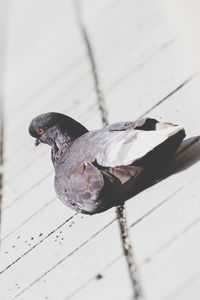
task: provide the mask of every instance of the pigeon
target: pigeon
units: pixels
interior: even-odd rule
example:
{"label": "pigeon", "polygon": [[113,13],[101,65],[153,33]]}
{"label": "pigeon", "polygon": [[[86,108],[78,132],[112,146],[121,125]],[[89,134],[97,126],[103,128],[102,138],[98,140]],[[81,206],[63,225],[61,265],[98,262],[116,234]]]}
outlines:
{"label": "pigeon", "polygon": [[35,145],[37,146],[42,143],[47,144],[51,146],[51,158],[55,172],[54,185],[57,196],[65,205],[77,212],[90,215],[102,212],[112,207],[122,205],[128,199],[140,192],[149,180],[156,177],[175,153],[185,136],[185,132],[184,127],[165,122],[160,122],[152,118],[144,118],[133,121],[129,121],[114,123],[106,126],[101,129],[90,131],[77,121],[61,113],[49,112],[40,115],[33,119],[29,127],[29,132],[31,136],[35,138]]}

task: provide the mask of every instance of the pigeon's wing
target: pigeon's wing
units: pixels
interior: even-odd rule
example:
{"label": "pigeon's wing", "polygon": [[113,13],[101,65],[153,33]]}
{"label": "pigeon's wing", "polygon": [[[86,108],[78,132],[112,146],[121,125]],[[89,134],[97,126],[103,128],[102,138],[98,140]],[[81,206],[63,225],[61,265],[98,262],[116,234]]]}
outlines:
{"label": "pigeon's wing", "polygon": [[112,131],[124,131],[136,129],[141,130],[155,130],[155,127],[158,122],[156,119],[148,118],[144,118],[134,121],[120,122],[109,125],[105,127],[107,130]]}
{"label": "pigeon's wing", "polygon": [[115,201],[115,204],[121,205],[123,202],[125,200],[132,196],[138,192],[140,188],[140,186],[144,186],[144,181],[143,183],[142,176],[144,179],[144,168],[143,168],[139,166],[135,166],[131,165],[133,166],[127,166],[109,167],[105,167],[102,171],[106,179],[111,182],[114,192],[114,199],[111,198],[110,201]]}
{"label": "pigeon's wing", "polygon": [[165,129],[155,130],[141,130],[137,129],[127,130],[113,130],[109,131],[106,137],[101,146],[101,148],[97,155],[96,159],[98,164],[106,167],[127,166],[132,164],[143,157],[151,151],[167,140],[171,137],[175,135],[180,131],[184,131],[181,126],[171,126]]}
{"label": "pigeon's wing", "polygon": [[[121,123],[111,125],[112,130],[107,136],[107,138],[104,142],[96,158],[97,163],[101,166],[105,175],[109,177],[110,175],[118,179],[120,184],[115,185],[117,192],[120,198],[125,200],[129,198],[151,183],[151,180],[154,180],[162,165],[167,162],[176,151],[185,135],[184,129],[182,127],[169,124],[165,127],[161,122],[155,127],[156,122],[150,122],[147,129],[141,129],[145,125],[147,125],[146,121],[140,123],[140,129],[137,129],[137,125]],[[154,129],[149,130],[149,125],[154,127]]]}
{"label": "pigeon's wing", "polygon": [[66,174],[64,169],[61,177],[58,173],[55,179],[55,188],[58,196],[65,204],[73,209],[82,213],[94,213],[100,210],[101,203],[101,199],[100,194],[104,185],[104,179],[101,171],[97,168],[90,162],[86,162],[79,165],[76,165],[69,170]]}

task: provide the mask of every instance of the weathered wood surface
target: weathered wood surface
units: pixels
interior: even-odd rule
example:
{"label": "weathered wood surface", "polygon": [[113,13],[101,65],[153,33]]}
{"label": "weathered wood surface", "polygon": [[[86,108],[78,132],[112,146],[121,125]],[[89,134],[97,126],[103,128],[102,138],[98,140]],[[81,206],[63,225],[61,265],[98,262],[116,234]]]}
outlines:
{"label": "weathered wood surface", "polygon": [[[37,114],[48,111],[60,111],[77,119],[90,129],[102,127],[102,113],[107,113],[109,122],[130,120],[147,115],[185,125],[187,139],[159,182],[126,202],[127,224],[132,246],[134,264],[139,268],[139,284],[142,290],[137,299],[157,300],[172,299],[184,300],[189,299],[195,300],[200,298],[200,239],[199,235],[200,225],[199,179],[200,171],[199,107],[200,89],[199,61],[194,52],[195,63],[191,58],[193,46],[183,48],[186,38],[171,20],[170,10],[172,6],[183,8],[178,0],[165,2],[149,0],[136,1],[102,0],[104,1],[84,0],[79,2],[62,0],[30,1],[21,0],[9,2],[6,24],[6,53],[4,77],[5,134],[4,145],[4,187],[2,211],[0,295],[2,299],[54,299],[58,300],[75,299],[133,299],[135,285],[123,253],[117,217],[114,209],[91,217],[79,215],[68,209],[56,198],[53,188],[53,170],[49,157],[49,148],[44,146],[35,149],[32,138],[28,134],[27,130],[30,120]],[[182,23],[177,20],[180,29]]]}

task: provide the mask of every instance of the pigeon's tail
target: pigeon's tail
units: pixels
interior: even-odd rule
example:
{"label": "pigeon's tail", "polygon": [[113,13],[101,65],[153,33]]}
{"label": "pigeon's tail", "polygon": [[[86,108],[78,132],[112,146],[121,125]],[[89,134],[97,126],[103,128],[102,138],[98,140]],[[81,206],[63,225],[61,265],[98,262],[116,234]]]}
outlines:
{"label": "pigeon's tail", "polygon": [[186,135],[185,132],[184,128],[180,126],[176,126],[174,129],[169,132],[169,137],[164,143],[160,145],[164,152],[165,152],[166,156],[166,159],[168,156],[169,160],[176,152]]}
{"label": "pigeon's tail", "polygon": [[184,138],[185,136],[185,132],[183,127],[182,126],[174,125],[170,125],[170,126],[166,128],[166,133],[168,137],[169,138],[175,135],[180,132],[184,132]]}
{"label": "pigeon's tail", "polygon": [[185,129],[180,126],[175,126],[170,129],[169,128],[168,137],[163,143],[162,143],[155,148],[142,158],[136,162],[136,165],[144,166],[148,168],[149,165],[150,169],[153,165],[159,169],[160,168],[162,169],[165,164],[174,156],[182,141],[185,137]]}
{"label": "pigeon's tail", "polygon": [[185,132],[184,128],[182,126],[176,125],[169,123],[157,123],[156,126],[156,130],[163,129],[165,129],[166,134],[168,138],[162,143],[157,147],[155,149],[154,148],[156,156],[158,153],[158,162],[160,158],[161,159],[161,163],[165,163],[174,156],[176,152],[186,135]]}
{"label": "pigeon's tail", "polygon": [[[168,134],[168,138],[166,141],[166,146],[167,144],[166,151],[170,152],[169,153],[169,158],[174,155],[182,142],[186,135],[185,130],[182,126],[174,125],[170,123],[162,123],[167,126]],[[162,124],[161,122],[160,124]]]}
{"label": "pigeon's tail", "polygon": [[142,170],[140,176],[135,181],[133,177],[121,187],[121,191],[119,193],[124,200],[126,200],[135,195],[146,188],[152,185],[159,176],[162,176],[164,170],[166,166],[169,162],[174,156],[181,143],[185,136],[185,132],[183,128],[177,126],[177,131],[172,131],[168,139],[161,144],[155,148],[142,158],[137,161],[133,163],[133,166]]}
{"label": "pigeon's tail", "polygon": [[172,124],[172,123],[163,122],[159,122],[155,124],[155,130],[160,130],[164,129],[169,132],[169,136],[170,136],[177,133],[179,131],[183,130],[185,129],[181,126]]}

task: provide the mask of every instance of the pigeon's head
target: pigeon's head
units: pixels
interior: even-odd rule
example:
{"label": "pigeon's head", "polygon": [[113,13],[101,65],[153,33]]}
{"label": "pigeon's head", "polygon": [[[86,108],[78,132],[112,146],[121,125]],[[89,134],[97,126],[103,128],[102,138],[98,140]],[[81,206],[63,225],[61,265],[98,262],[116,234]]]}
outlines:
{"label": "pigeon's head", "polygon": [[52,112],[48,113],[42,114],[33,119],[29,127],[29,132],[31,136],[35,138],[35,145],[37,146],[41,143],[46,143],[53,147],[61,141],[65,142],[66,141],[73,140],[89,131],[85,127],[73,119],[63,114]]}

